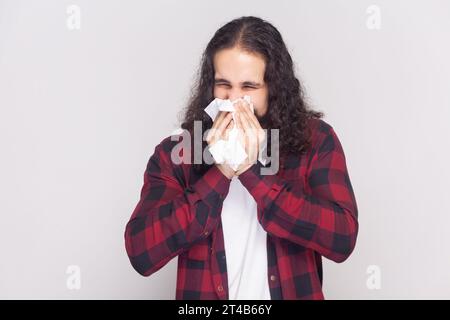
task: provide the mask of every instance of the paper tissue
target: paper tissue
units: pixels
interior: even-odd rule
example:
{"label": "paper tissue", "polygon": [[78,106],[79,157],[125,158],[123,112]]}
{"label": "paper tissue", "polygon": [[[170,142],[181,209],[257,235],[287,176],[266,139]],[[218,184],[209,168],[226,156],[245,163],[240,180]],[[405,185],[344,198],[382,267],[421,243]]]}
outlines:
{"label": "paper tissue", "polygon": [[[239,131],[236,125],[236,121],[234,121],[234,126],[229,132],[228,140],[221,139],[209,146],[209,150],[214,159],[218,163],[227,163],[235,172],[239,166],[247,157],[244,147],[239,140]],[[233,101],[216,98],[204,109],[205,111],[211,118],[214,121],[219,111],[225,111],[232,112],[233,120],[234,120],[234,115],[235,109],[234,104],[240,100],[244,100],[249,103],[252,112],[254,112],[253,104],[252,104],[250,96],[245,95],[243,98],[239,98]],[[266,144],[264,143],[259,153],[258,159],[264,166],[267,162],[267,158],[263,158],[262,152],[266,149]]]}

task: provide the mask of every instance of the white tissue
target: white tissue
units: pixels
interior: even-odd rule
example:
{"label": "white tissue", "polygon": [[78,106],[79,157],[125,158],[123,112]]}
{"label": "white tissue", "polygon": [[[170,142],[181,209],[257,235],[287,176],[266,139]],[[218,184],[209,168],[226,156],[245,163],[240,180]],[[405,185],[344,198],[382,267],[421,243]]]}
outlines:
{"label": "white tissue", "polygon": [[[214,159],[218,163],[227,163],[235,172],[239,166],[248,156],[238,137],[239,131],[236,125],[236,121],[234,121],[234,127],[229,132],[228,140],[221,139],[209,146],[209,150]],[[252,112],[254,112],[253,104],[252,104],[250,96],[245,95],[243,98],[239,98],[233,101],[226,99],[226,100],[215,98],[204,110],[211,118],[214,121],[219,111],[227,111],[232,112],[233,120],[234,120],[234,115],[235,109],[234,104],[240,100],[244,100],[249,103]],[[260,149],[258,160],[264,165],[268,161],[262,155],[262,151],[266,148],[265,143],[261,151]]]}

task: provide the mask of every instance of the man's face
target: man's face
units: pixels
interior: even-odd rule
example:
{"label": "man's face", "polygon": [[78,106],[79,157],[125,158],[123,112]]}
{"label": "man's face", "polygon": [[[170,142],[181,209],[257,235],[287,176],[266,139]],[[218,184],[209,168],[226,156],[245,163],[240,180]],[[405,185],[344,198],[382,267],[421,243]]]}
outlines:
{"label": "man's face", "polygon": [[250,96],[254,107],[256,116],[259,119],[266,114],[268,107],[268,87],[264,81],[265,65],[264,59],[258,55],[247,53],[238,48],[224,49],[217,52],[214,57],[215,80],[214,89],[214,98],[235,100],[246,95]]}

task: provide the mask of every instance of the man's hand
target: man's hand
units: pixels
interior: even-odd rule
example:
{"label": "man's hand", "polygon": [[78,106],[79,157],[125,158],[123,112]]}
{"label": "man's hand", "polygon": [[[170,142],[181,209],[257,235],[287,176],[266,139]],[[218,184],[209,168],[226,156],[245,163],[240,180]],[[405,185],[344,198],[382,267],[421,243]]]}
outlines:
{"label": "man's hand", "polygon": [[[231,130],[234,124],[231,112],[224,112],[220,111],[213,123],[212,127],[209,131],[206,140],[209,146],[213,144],[217,141],[222,139],[227,140],[229,131]],[[218,168],[228,179],[232,179],[236,172],[227,164],[221,164],[217,163],[215,164]]]}
{"label": "man's hand", "polygon": [[249,107],[247,102],[241,101],[235,104],[236,113],[235,114],[236,125],[239,130],[241,142],[244,147],[248,157],[237,169],[235,175],[237,176],[249,169],[258,159],[259,152],[262,147],[266,137],[265,132],[254,114]]}

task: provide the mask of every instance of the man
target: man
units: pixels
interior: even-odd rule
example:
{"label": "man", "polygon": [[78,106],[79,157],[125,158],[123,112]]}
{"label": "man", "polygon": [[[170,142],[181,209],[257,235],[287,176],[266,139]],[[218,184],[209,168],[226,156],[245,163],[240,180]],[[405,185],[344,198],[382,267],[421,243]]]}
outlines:
{"label": "man", "polygon": [[[171,151],[177,143],[168,137],[157,146],[147,165],[140,199],[125,230],[126,249],[133,267],[142,275],[150,276],[178,255],[176,299],[323,299],[322,284],[322,256],[337,262],[345,261],[354,249],[358,229],[357,206],[347,170],[343,149],[333,128],[321,119],[321,113],[307,109],[300,84],[294,74],[293,63],[280,34],[270,23],[255,17],[243,17],[229,22],[218,30],[208,44],[204,53],[198,82],[186,111],[182,127],[187,132],[192,132],[195,121],[199,121],[204,129],[211,129],[202,145],[207,150],[220,139],[226,139],[231,128],[236,124],[248,157],[235,171],[226,163],[200,164],[174,163]],[[279,142],[280,168],[274,174],[262,175],[263,164],[256,159],[266,135],[260,133],[265,129],[279,129]],[[236,100],[235,112],[222,112],[212,121],[203,109],[215,98]],[[246,95],[252,98],[254,113],[241,98]],[[276,141],[268,134],[269,146]]]}

